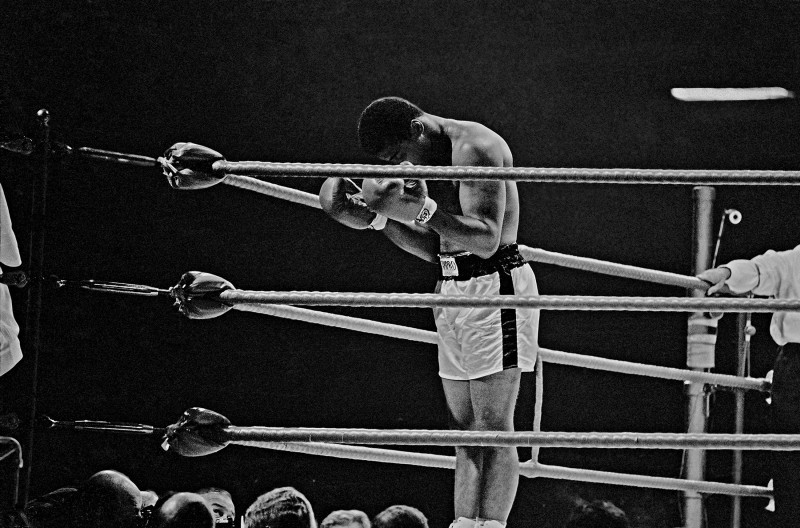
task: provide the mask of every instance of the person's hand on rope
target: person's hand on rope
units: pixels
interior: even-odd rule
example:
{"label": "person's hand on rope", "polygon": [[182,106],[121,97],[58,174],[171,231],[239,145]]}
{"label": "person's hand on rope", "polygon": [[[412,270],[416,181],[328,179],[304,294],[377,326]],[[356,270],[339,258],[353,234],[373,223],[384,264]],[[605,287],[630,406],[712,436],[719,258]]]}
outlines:
{"label": "person's hand on rope", "polygon": [[[422,180],[405,180],[398,178],[383,178],[381,179],[364,179],[362,190],[365,202],[370,209],[399,222],[408,223],[418,222],[425,223],[435,211],[436,207],[435,202],[429,198],[426,183]],[[407,161],[402,164],[411,164]]]}
{"label": "person's hand on rope", "polygon": [[712,286],[706,291],[706,295],[710,296],[717,293],[731,293],[730,289],[727,287],[726,282],[731,275],[731,270],[726,267],[717,267],[702,272],[696,276],[697,278],[703,280]]}
{"label": "person's hand on rope", "polygon": [[370,210],[365,202],[361,190],[350,178],[328,178],[323,184],[319,193],[319,200],[323,210],[336,221],[351,228],[361,230],[370,228],[377,229],[382,229],[385,224],[385,218]]}

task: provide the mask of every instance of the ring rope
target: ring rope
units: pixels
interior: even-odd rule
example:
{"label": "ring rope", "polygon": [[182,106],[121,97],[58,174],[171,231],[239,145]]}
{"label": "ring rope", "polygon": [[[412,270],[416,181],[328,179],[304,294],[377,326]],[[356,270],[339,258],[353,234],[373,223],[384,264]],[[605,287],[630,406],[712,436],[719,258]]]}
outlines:
{"label": "ring rope", "polygon": [[[534,416],[532,430],[535,432],[540,432],[543,412],[543,394],[544,390],[543,363],[542,353],[538,353],[536,358],[535,367],[535,385]],[[534,446],[532,449],[531,461],[537,464],[540,450],[539,446]]]}
{"label": "ring rope", "polygon": [[772,384],[764,378],[740,377],[733,375],[706,372],[641,364],[586,355],[573,354],[565,352],[541,348],[539,352],[547,362],[562,365],[601,370],[625,374],[645,376],[678,381],[688,381],[698,383],[705,383],[723,387],[769,392]]}
{"label": "ring rope", "polygon": [[498,167],[433,166],[303,163],[286,163],[251,161],[233,162],[221,159],[212,164],[213,172],[220,175],[229,174],[254,177],[311,177],[396,178],[452,180],[487,180],[524,181],[546,183],[593,183],[650,184],[711,185],[800,185],[800,171],[754,170],[706,170],[562,168]]}
{"label": "ring rope", "polygon": [[283,305],[245,304],[236,304],[234,309],[301,321],[378,335],[432,344],[437,344],[437,336],[436,332],[342,315]]}
{"label": "ring rope", "polygon": [[243,189],[260,193],[291,202],[312,207],[318,209],[322,209],[317,195],[291,188],[274,184],[249,177],[233,175],[229,175],[223,181],[224,184]]}
{"label": "ring rope", "polygon": [[390,293],[361,293],[297,291],[286,292],[272,291],[257,291],[230,289],[219,293],[219,299],[233,305],[242,303],[310,305],[315,306],[352,306],[424,308],[437,306],[446,307],[517,308],[535,308],[548,310],[603,311],[658,311],[681,312],[698,311],[723,313],[732,312],[748,312],[769,313],[777,311],[800,311],[800,299],[703,298],[663,297],[566,296],[458,295]]}
{"label": "ring rope", "polygon": [[627,265],[583,257],[579,257],[520,245],[519,249],[525,260],[555,265],[614,276],[655,283],[705,291],[711,286],[707,283],[696,277]]}
{"label": "ring rope", "polygon": [[[697,491],[703,493],[772,498],[772,490],[766,487],[648,476],[580,469],[538,464],[529,462],[520,462],[520,475],[530,478],[548,478],[597,483],[682,491]],[[373,462],[400,464],[432,468],[455,469],[455,457],[449,456],[358,446],[311,442],[298,443],[292,442],[281,443],[263,442],[239,442],[240,445],[304,454]]]}
{"label": "ring rope", "polygon": [[800,451],[800,434],[704,434],[668,433],[604,433],[544,432],[516,431],[394,430],[339,428],[288,428],[256,426],[252,427],[227,426],[224,430],[225,439],[231,443],[260,441],[273,442],[320,442],[354,444],[425,445],[439,446],[524,447],[536,446],[554,448],[654,449],[756,450]]}
{"label": "ring rope", "polygon": [[[519,244],[519,250],[526,260],[626,278],[655,283],[705,291],[710,287],[708,283],[694,277],[594,259],[569,255],[526,246]],[[261,181],[252,177],[231,175],[222,182],[233,186],[316,208],[321,209],[318,197],[313,194],[283,186]]]}
{"label": "ring rope", "polygon": [[[625,374],[638,375],[678,381],[687,381],[748,390],[768,391],[771,385],[768,379],[747,377],[641,364],[540,348],[538,357],[550,363],[615,372]],[[348,316],[289,306],[277,305],[239,304],[234,309],[350,330],[432,344],[437,344],[437,336],[436,332]],[[542,401],[537,392],[537,403]],[[537,391],[542,384],[537,385]]]}

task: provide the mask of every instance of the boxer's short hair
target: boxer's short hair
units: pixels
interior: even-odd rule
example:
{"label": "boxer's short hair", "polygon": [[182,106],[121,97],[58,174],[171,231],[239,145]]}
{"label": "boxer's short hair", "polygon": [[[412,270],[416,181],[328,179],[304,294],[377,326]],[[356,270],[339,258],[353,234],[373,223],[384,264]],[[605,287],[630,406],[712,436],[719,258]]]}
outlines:
{"label": "boxer's short hair", "polygon": [[389,146],[410,138],[410,125],[412,120],[422,115],[423,111],[411,102],[399,97],[385,97],[376,100],[369,104],[361,114],[358,124],[358,132],[360,145],[363,151],[371,155],[376,155]]}

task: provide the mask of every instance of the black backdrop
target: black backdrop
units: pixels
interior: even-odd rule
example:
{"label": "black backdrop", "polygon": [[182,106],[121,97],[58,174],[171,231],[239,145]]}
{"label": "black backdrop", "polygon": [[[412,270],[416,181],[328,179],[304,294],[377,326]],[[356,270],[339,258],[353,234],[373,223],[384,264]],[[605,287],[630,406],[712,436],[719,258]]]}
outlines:
{"label": "black backdrop", "polygon": [[[798,86],[797,2],[581,2],[577,1],[399,2],[376,0],[143,3],[123,7],[111,1],[64,1],[59,3],[6,1],[0,27],[3,128],[31,132],[38,108],[51,110],[55,137],[68,143],[156,156],[176,141],[192,141],[215,148],[232,160],[370,162],[356,147],[355,120],[365,104],[382,95],[402,95],[434,114],[483,122],[507,139],[518,166],[773,169],[798,168],[796,101],[680,104],[668,92],[674,86]],[[44,297],[39,411],[61,419],[106,419],[167,425],[189,406],[207,406],[241,425],[444,428],[446,424],[434,352],[429,346],[236,312],[210,321],[188,321],[154,299],[55,291]],[[349,231],[317,211],[224,186],[197,192],[173,192],[157,171],[77,161],[52,170],[49,189],[46,270],[61,277],[115,280],[167,287],[191,268],[219,274],[245,289],[429,292],[435,281],[435,269],[399,251],[378,234]],[[113,467],[129,474],[143,490],[191,489],[215,483],[231,490],[241,511],[262,491],[292,484],[309,496],[320,518],[335,508],[359,508],[371,515],[396,502],[416,505],[439,527],[451,520],[452,473],[318,458],[233,447],[206,458],[184,459],[161,452],[156,441],[132,437],[44,432],[36,435],[32,495],[79,481],[99,469]],[[691,188],[669,186],[549,185],[522,183],[520,242],[536,247],[681,273],[691,272]],[[681,384],[549,365],[546,370],[543,428],[548,430],[678,432],[685,428]],[[685,364],[685,315],[550,312],[543,315],[539,343],[556,349],[676,367]],[[631,513],[639,526],[677,526],[680,522],[680,493],[524,478],[511,520],[512,525],[559,526],[576,497],[611,499]],[[728,229],[719,258],[724,261],[797,245],[797,189],[786,187],[718,187],[717,219],[726,206],[742,210],[744,222]],[[681,453],[644,451],[544,450],[543,462],[577,467],[678,477]],[[542,294],[683,295],[679,290],[535,265]],[[6,191],[17,235],[26,255],[32,160],[0,155],[0,179]],[[0,381],[2,412],[26,415],[31,355]],[[344,313],[433,329],[428,310],[340,310]],[[763,315],[754,342],[753,375],[765,375],[775,354]],[[722,322],[717,371],[733,372],[735,350],[732,317]],[[711,430],[732,431],[732,396],[721,392],[713,398]],[[748,395],[747,431],[767,431],[767,408],[760,395]],[[767,454],[747,453],[745,482],[762,485],[768,480]],[[709,458],[708,479],[728,481],[731,456],[714,453]],[[747,526],[766,526],[765,499],[744,500]],[[710,526],[728,522],[729,498],[708,498]],[[320,180],[275,181],[315,193]],[[19,321],[23,321],[24,295],[14,292]],[[520,413],[520,427],[530,421],[528,410]],[[531,407],[530,386],[520,400]]]}

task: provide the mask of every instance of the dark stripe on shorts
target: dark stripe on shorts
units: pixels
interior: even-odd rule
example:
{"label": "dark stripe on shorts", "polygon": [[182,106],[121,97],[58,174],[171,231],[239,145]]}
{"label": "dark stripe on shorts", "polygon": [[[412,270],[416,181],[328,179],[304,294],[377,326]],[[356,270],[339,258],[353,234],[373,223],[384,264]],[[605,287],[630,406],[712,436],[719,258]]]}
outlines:
{"label": "dark stripe on shorts", "polygon": [[[501,320],[503,363],[503,370],[518,367],[517,323],[516,320],[516,309],[501,309]],[[513,281],[510,270],[506,270],[501,268],[498,272],[500,281],[500,295],[513,295],[515,294]]]}

